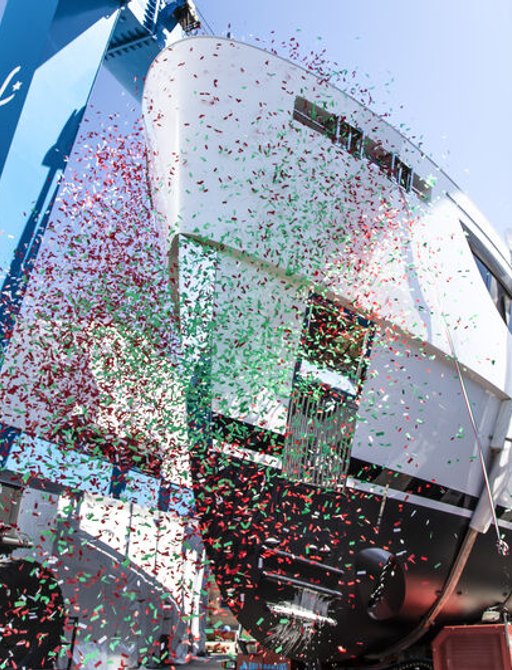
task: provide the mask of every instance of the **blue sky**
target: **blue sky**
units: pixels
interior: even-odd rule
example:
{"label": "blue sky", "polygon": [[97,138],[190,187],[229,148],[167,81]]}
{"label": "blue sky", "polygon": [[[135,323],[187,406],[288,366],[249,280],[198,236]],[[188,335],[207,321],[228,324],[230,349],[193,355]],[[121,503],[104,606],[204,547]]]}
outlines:
{"label": "blue sky", "polygon": [[355,79],[361,86],[370,88],[375,112],[389,115],[390,122],[423,148],[473,200],[502,236],[507,228],[512,229],[512,208],[510,203],[512,188],[512,136],[510,125],[512,114],[512,2],[506,0],[432,0],[425,2],[405,0],[322,0],[315,2],[283,0],[195,0],[197,6],[215,34],[225,34],[230,29],[232,37],[251,42],[257,37],[267,44],[297,38],[304,52],[326,50],[326,55],[344,69],[356,72]]}

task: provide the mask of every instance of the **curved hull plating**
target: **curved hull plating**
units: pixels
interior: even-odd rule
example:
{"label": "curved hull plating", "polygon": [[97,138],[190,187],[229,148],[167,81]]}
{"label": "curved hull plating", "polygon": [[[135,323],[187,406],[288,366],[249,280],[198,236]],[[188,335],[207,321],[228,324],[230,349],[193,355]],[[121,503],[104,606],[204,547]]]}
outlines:
{"label": "curved hull plating", "polygon": [[[199,479],[198,501],[210,558],[227,602],[233,609],[242,625],[266,646],[293,658],[354,663],[354,659],[370,654],[379,655],[411,631],[436,600],[467,529],[468,518],[429,506],[428,502],[388,498],[382,515],[382,498],[351,487],[341,495],[290,482],[271,471],[235,461],[226,467],[216,467],[209,461],[209,477]],[[481,535],[454,594],[437,624],[478,622],[483,609],[506,600],[511,590],[506,575],[510,558],[498,556],[494,535]],[[382,571],[391,556],[396,557],[395,575],[381,579]]]}
{"label": "curved hull plating", "polygon": [[[408,645],[434,625],[478,620],[484,608],[506,603],[512,589],[504,542],[511,541],[508,432],[511,412],[511,380],[507,365],[510,339],[506,323],[512,284],[510,268],[486,224],[445,176],[403,137],[352,99],[294,65],[256,49],[225,40],[201,38],[184,41],[163,52],[153,64],[146,83],[145,111],[153,201],[165,235],[183,346],[183,372],[188,384],[189,433],[197,504],[206,545],[221,589],[242,624],[267,646],[292,657],[352,664],[358,659],[383,656]],[[494,303],[485,286],[480,262],[494,276]]]}

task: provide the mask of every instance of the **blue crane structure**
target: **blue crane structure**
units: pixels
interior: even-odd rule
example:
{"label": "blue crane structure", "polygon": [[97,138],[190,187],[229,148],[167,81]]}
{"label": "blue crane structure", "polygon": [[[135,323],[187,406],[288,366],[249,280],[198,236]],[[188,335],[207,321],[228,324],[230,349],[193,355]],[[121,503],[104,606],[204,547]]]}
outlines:
{"label": "blue crane structure", "polygon": [[[30,0],[0,0],[0,263],[1,298],[0,303],[0,336],[3,355],[7,349],[23,300],[25,289],[41,245],[68,161],[99,77],[106,71],[115,77],[119,89],[129,93],[139,106],[143,79],[152,60],[171,38],[173,30],[189,33],[199,27],[195,6],[188,0]],[[0,424],[0,466],[8,471],[16,468],[15,462],[9,458],[13,445],[23,437],[18,427]],[[122,490],[118,469],[111,463],[109,493],[116,497]],[[159,495],[160,504],[165,506],[166,496]]]}

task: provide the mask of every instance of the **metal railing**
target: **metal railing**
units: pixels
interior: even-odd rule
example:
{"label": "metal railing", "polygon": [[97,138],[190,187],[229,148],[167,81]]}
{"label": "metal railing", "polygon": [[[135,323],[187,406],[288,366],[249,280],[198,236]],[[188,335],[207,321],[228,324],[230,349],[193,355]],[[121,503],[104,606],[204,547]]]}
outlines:
{"label": "metal railing", "polygon": [[288,429],[282,454],[283,464],[283,474],[289,479],[325,488],[343,490],[350,458],[350,449],[356,417],[357,405],[354,398],[342,392],[310,381],[300,380],[292,395],[289,417]]}

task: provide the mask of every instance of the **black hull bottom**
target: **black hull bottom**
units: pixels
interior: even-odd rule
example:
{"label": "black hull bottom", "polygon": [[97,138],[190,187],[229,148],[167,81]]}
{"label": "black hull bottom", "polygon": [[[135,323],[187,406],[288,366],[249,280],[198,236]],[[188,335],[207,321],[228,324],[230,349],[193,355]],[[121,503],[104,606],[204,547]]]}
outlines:
{"label": "black hull bottom", "polygon": [[[443,585],[468,525],[468,516],[442,511],[427,499],[422,505],[388,497],[385,501],[379,496],[348,488],[342,493],[326,492],[304,484],[287,481],[275,470],[210,453],[206,458],[194,459],[194,474],[197,505],[207,551],[224,598],[245,628],[266,647],[295,659],[352,665],[367,655],[378,654],[412,630],[434,603]],[[483,609],[504,602],[512,586],[510,559],[500,556],[492,530],[479,538],[456,591],[436,623],[468,623],[479,620]]]}

